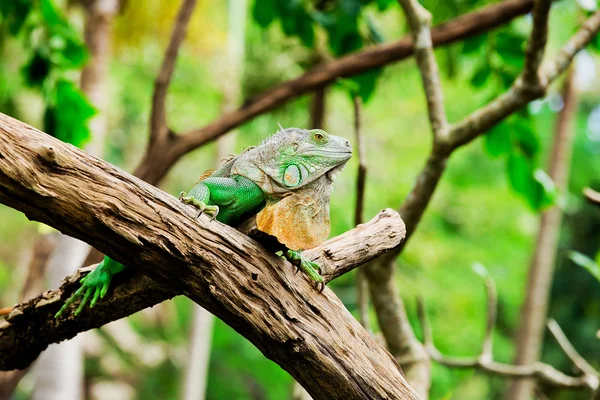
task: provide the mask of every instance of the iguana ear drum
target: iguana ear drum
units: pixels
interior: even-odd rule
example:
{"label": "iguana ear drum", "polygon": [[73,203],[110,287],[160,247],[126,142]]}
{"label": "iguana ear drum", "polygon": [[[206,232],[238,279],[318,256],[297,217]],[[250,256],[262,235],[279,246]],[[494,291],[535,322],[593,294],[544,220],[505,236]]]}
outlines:
{"label": "iguana ear drum", "polygon": [[294,187],[300,184],[301,180],[301,175],[300,170],[297,165],[291,164],[285,169],[283,178],[283,182],[286,186],[290,187]]}

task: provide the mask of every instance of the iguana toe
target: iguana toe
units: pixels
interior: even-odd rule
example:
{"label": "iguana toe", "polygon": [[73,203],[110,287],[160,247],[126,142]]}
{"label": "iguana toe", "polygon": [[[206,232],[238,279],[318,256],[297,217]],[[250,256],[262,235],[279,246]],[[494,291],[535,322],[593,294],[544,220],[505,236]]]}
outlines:
{"label": "iguana toe", "polygon": [[215,219],[219,212],[219,207],[215,205],[207,205],[204,201],[199,200],[192,196],[187,196],[185,192],[180,192],[179,200],[186,204],[190,204],[199,210],[198,218],[203,212],[209,216],[211,221]]}
{"label": "iguana toe", "polygon": [[312,281],[316,282],[317,286],[317,290],[321,293],[324,289],[325,284],[323,278],[317,270],[321,268],[319,265],[306,259],[302,255],[300,251],[288,250],[284,253],[285,258],[296,267],[295,274],[301,268],[309,277]]}

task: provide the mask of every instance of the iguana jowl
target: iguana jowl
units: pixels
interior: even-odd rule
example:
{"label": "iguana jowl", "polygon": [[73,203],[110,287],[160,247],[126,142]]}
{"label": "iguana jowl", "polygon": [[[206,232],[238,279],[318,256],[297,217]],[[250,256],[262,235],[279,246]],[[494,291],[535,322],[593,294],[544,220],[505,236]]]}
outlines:
{"label": "iguana jowl", "polygon": [[[308,274],[312,280],[322,284],[323,280],[316,270],[320,266],[303,258],[300,251],[315,247],[326,239],[330,231],[329,204],[331,189],[334,177],[351,157],[352,147],[346,139],[328,134],[321,129],[309,130],[290,128],[278,132],[260,145],[244,152],[231,160],[207,177],[201,179],[189,193],[182,192],[179,197],[183,202],[197,207],[200,211],[225,224],[233,225],[256,213],[256,222],[259,230],[275,237],[285,248],[283,255]],[[74,315],[78,315],[91,298],[90,308],[94,306],[98,299],[105,296],[113,275],[123,270],[125,266],[106,256],[95,270],[81,280],[82,285],[55,315],[60,316],[71,303],[84,296]]]}

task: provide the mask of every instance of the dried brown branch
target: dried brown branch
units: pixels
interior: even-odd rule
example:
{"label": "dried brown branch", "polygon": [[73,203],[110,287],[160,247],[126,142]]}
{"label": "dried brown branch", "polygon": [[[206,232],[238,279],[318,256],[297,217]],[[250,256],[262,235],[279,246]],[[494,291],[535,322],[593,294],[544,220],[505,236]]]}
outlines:
{"label": "dried brown branch", "polygon": [[431,14],[416,0],[398,0],[404,10],[412,30],[413,43],[415,56],[421,75],[425,92],[428,109],[429,118],[435,139],[445,139],[448,128],[448,123],[444,107],[443,93],[439,76],[439,72],[433,49],[431,30]]}
{"label": "dried brown branch", "polygon": [[557,387],[575,389],[585,389],[595,392],[599,387],[598,373],[580,357],[554,321],[551,330],[561,347],[580,369],[584,368],[591,373],[584,372],[583,376],[573,377],[565,374],[548,364],[538,362],[526,365],[514,365],[495,362],[493,359],[491,342],[497,313],[497,301],[495,285],[492,279],[488,278],[486,282],[488,301],[488,311],[485,338],[481,353],[474,357],[451,357],[443,355],[434,344],[432,330],[428,320],[424,302],[420,298],[418,302],[418,315],[423,330],[425,347],[430,357],[440,364],[453,368],[473,368],[490,374],[508,378],[531,378],[545,384]]}
{"label": "dried brown branch", "polygon": [[150,139],[149,146],[154,146],[157,142],[163,144],[167,138],[169,131],[166,114],[166,100],[168,88],[175,66],[178,52],[182,42],[186,35],[187,27],[193,11],[196,4],[196,0],[182,0],[181,6],[175,21],[169,43],[165,52],[163,62],[159,73],[155,81],[150,122]]}
{"label": "dried brown branch", "polygon": [[[315,399],[403,398],[416,400],[416,395],[406,382],[394,358],[377,344],[348,312],[338,298],[327,287],[320,295],[306,277],[295,275],[290,265],[236,230],[205,217],[198,219],[195,210],[156,188],[129,175],[110,165],[12,118],[0,114],[0,202],[22,211],[31,219],[41,221],[79,239],[85,240],[119,262],[125,262],[172,291],[183,293],[234,328],[300,382]],[[23,321],[28,319],[16,309],[7,321],[0,323],[0,345],[18,343],[10,352],[3,349],[0,363],[17,362],[34,347],[34,342],[27,346],[17,342],[47,336]],[[59,322],[51,317],[63,299],[46,299],[54,305],[42,316],[50,326]],[[6,326],[20,326],[21,334],[7,335]],[[77,326],[82,321],[70,316],[60,320]],[[39,312],[34,306],[27,311]],[[325,255],[332,259],[340,255]]]}

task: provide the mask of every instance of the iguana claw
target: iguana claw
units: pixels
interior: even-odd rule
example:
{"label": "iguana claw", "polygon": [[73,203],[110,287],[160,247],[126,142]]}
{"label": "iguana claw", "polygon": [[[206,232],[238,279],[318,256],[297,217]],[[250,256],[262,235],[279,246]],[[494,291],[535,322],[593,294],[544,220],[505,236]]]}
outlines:
{"label": "iguana claw", "polygon": [[295,272],[296,274],[300,268],[305,272],[306,272],[310,279],[315,282],[317,286],[317,290],[321,293],[324,289],[325,285],[323,278],[317,270],[321,268],[319,265],[303,257],[300,251],[286,250],[283,254],[286,259],[293,265],[297,268]]}
{"label": "iguana claw", "polygon": [[99,298],[104,298],[108,290],[112,278],[112,274],[108,269],[104,267],[104,264],[100,264],[96,269],[81,279],[80,282],[82,285],[78,290],[74,292],[61,308],[55,315],[55,318],[59,318],[70,305],[83,296],[83,297],[78,307],[74,313],[75,316],[79,315],[90,299],[91,296],[90,308],[94,307]]}
{"label": "iguana claw", "polygon": [[197,217],[199,218],[202,213],[206,214],[210,217],[210,221],[214,220],[217,216],[219,212],[219,207],[215,205],[207,205],[204,201],[199,200],[192,196],[187,196],[186,192],[181,191],[179,196],[179,200],[186,204],[189,204],[199,209],[199,213]]}

